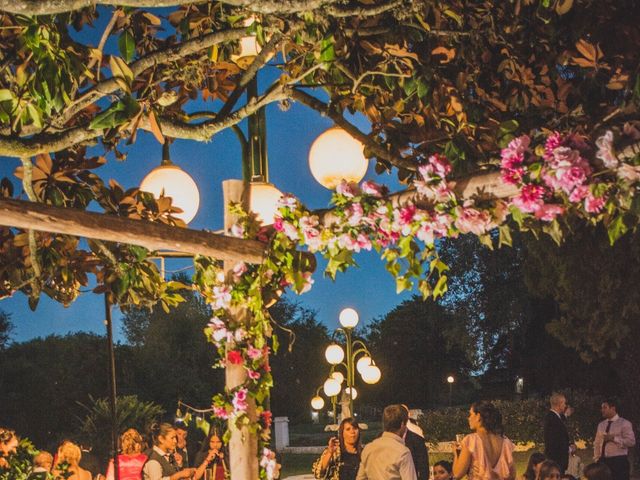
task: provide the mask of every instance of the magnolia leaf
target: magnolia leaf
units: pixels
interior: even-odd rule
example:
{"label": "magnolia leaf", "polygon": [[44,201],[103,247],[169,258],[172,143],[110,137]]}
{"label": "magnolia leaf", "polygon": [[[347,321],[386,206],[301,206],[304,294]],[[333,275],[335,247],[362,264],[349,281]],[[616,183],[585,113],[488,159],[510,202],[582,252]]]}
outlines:
{"label": "magnolia leaf", "polygon": [[130,88],[134,77],[132,72],[126,63],[122,58],[111,55],[110,58],[110,66],[112,73],[113,77],[118,83],[125,91],[130,92]]}
{"label": "magnolia leaf", "polygon": [[149,22],[151,24],[155,26],[160,26],[161,24],[161,19],[156,16],[148,12],[144,12],[143,15]]}
{"label": "magnolia leaf", "polygon": [[512,241],[511,232],[509,226],[505,224],[498,226],[499,238],[499,242],[497,246],[502,247],[503,245],[512,246]]}
{"label": "magnolia leaf", "polygon": [[450,49],[442,46],[439,46],[432,50],[431,54],[434,55],[444,56],[444,58],[439,59],[440,63],[444,64],[448,63],[455,58],[456,52],[455,48]]}
{"label": "magnolia leaf", "polygon": [[[123,57],[126,62],[130,62],[133,58],[135,54],[135,40],[132,34],[127,30],[120,35],[118,41],[119,51]],[[113,66],[112,71],[113,73]]]}
{"label": "magnolia leaf", "polygon": [[162,133],[161,128],[157,121],[156,117],[153,111],[149,110],[148,116],[151,130],[156,139],[159,143],[163,144],[165,143],[165,139]]}
{"label": "magnolia leaf", "polygon": [[624,222],[623,216],[619,215],[608,226],[607,230],[610,243],[612,245],[623,235],[628,231],[628,228]]}
{"label": "magnolia leaf", "polygon": [[558,15],[563,15],[570,11],[573,5],[573,0],[557,0],[556,7],[555,5],[555,10]]}
{"label": "magnolia leaf", "polygon": [[439,297],[444,295],[448,290],[448,277],[445,275],[441,275],[438,280],[433,290],[433,298],[436,299]]}

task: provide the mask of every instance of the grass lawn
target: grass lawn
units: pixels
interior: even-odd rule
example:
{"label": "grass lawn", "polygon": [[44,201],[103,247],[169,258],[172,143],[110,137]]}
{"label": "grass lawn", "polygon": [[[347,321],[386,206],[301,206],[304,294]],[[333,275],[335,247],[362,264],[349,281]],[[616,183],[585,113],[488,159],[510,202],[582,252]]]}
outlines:
{"label": "grass lawn", "polygon": [[[282,467],[282,473],[281,478],[285,478],[289,476],[305,474],[311,473],[311,468],[318,455],[312,454],[290,454],[281,454],[280,460]],[[518,476],[522,474],[526,468],[527,462],[532,451],[525,452],[514,452],[514,459]],[[452,455],[445,453],[430,453],[429,458],[432,465],[436,462],[442,460],[452,461]],[[584,467],[591,462],[592,450],[580,450],[579,453],[583,461]],[[324,438],[328,438],[329,434],[327,433]]]}

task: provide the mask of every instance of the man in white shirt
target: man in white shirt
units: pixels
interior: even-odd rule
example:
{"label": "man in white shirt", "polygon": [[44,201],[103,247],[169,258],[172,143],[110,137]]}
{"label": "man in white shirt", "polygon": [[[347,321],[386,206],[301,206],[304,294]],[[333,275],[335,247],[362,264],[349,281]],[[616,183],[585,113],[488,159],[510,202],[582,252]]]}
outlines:
{"label": "man in white shirt", "polygon": [[361,461],[356,480],[417,480],[416,473],[410,450],[405,446],[403,437],[407,429],[408,411],[404,406],[398,404],[386,406],[383,413],[383,435],[364,447],[362,452]]}
{"label": "man in white shirt", "polygon": [[613,398],[608,398],[601,404],[601,410],[602,416],[606,419],[598,424],[594,446],[594,460],[605,464],[611,469],[613,480],[629,480],[630,467],[628,459],[628,449],[635,445],[635,437],[631,423],[627,420],[619,416],[617,412],[617,401]]}

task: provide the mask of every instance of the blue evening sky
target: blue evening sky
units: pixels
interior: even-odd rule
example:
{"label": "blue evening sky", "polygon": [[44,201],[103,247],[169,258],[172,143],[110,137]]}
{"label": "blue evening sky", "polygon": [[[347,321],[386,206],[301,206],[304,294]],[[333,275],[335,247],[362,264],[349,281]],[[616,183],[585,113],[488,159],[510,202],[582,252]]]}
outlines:
{"label": "blue evening sky", "polygon": [[[276,105],[267,106],[267,131],[270,179],[281,191],[293,193],[308,207],[314,209],[328,206],[331,193],[315,181],[308,168],[308,152],[313,141],[326,129],[332,126],[332,122],[303,105],[294,104],[285,113]],[[338,325],[337,318],[341,309],[351,305],[359,311],[362,325],[387,312],[410,294],[395,295],[395,280],[385,271],[383,263],[374,251],[357,255],[358,267],[339,275],[335,282],[323,277],[324,262],[319,257],[319,265],[314,277],[315,283],[311,291],[299,297],[290,293],[289,298],[317,311],[318,319],[332,329]],[[199,212],[188,227],[196,229],[219,230],[222,226],[222,200],[221,181],[231,178],[241,178],[241,156],[239,142],[231,130],[218,133],[208,144],[177,139],[171,146],[171,159],[190,174],[198,185],[201,196]],[[36,311],[32,313],[28,307],[26,296],[20,293],[0,301],[0,309],[11,314],[14,325],[13,340],[20,341],[51,334],[64,334],[81,330],[104,333],[104,309],[102,296],[93,294],[89,288],[67,309],[43,295]],[[120,149],[129,153],[125,162],[118,162],[110,152],[107,156],[108,164],[95,171],[105,180],[114,179],[125,188],[136,186],[151,169],[159,165],[161,157],[161,147],[150,133],[140,131],[135,144],[127,147],[121,143]],[[19,163],[18,159],[2,158],[0,162],[0,177],[10,177],[17,191],[21,191],[20,181],[12,175]],[[372,161],[366,178],[388,185],[393,192],[402,188],[393,175],[375,175]],[[174,260],[167,263],[168,270],[187,269],[187,273],[192,273],[189,262]],[[261,73],[260,84],[263,89],[275,77],[276,71]],[[92,35],[99,36],[109,17],[102,14]],[[119,310],[114,315],[116,338],[121,340]],[[363,130],[368,132],[369,126],[364,118],[351,118]],[[91,151],[95,154],[103,154],[103,147],[97,146]],[[199,103],[197,109],[211,108],[212,104]],[[106,50],[109,54],[115,50],[111,41]]]}

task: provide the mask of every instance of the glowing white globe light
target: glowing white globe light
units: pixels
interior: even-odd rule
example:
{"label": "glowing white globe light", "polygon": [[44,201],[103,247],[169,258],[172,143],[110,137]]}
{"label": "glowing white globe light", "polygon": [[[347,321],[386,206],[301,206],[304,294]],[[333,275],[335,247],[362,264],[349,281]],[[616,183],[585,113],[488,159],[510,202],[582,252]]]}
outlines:
{"label": "glowing white globe light", "polygon": [[346,328],[354,328],[357,324],[359,320],[359,316],[356,310],[352,308],[345,308],[340,312],[339,316],[339,320],[341,325]]}
{"label": "glowing white globe light", "polygon": [[326,396],[329,397],[335,396],[339,393],[341,389],[341,384],[334,379],[330,378],[324,382],[323,386],[323,390]]}
{"label": "glowing white globe light", "polygon": [[368,384],[375,384],[380,380],[381,376],[381,372],[379,368],[375,365],[371,365],[371,366],[364,368],[361,374],[363,381]]}
{"label": "glowing white globe light", "polygon": [[362,144],[341,128],[333,127],[321,134],[312,144],[309,155],[309,164],[312,175],[320,184],[329,189],[334,189],[343,179],[352,182],[359,182],[366,174],[368,163],[363,152],[364,148]]}
{"label": "glowing white globe light", "polygon": [[351,395],[351,397],[354,401],[357,398],[358,394],[357,389],[356,391],[355,387],[348,387],[344,390],[347,395]]}
{"label": "glowing white globe light", "polygon": [[250,210],[257,214],[258,220],[264,225],[270,225],[274,223],[274,218],[277,212],[278,206],[278,202],[282,196],[282,192],[276,188],[273,184],[266,182],[251,182],[250,187]]}
{"label": "glowing white globe light", "polygon": [[195,181],[184,170],[173,164],[163,165],[153,169],[142,181],[140,185],[140,190],[151,193],[157,199],[162,196],[171,197],[173,205],[179,208],[184,212],[174,215],[188,224],[195,216],[199,207],[199,192]]}
{"label": "glowing white globe light", "polygon": [[335,379],[336,380],[341,384],[342,384],[344,380],[344,376],[341,372],[337,371],[336,371],[331,374],[331,378]]}
{"label": "glowing white globe light", "polygon": [[322,409],[324,407],[324,403],[325,403],[323,398],[319,396],[314,396],[311,401],[311,405],[313,409],[318,410]]}
{"label": "glowing white globe light", "polygon": [[454,383],[455,380],[453,376],[452,377],[451,375],[447,377],[447,382],[451,384]]}
{"label": "glowing white globe light", "polygon": [[363,356],[357,361],[356,366],[357,371],[362,375],[363,370],[367,368],[372,365],[373,362],[370,356],[364,355],[366,356]]}
{"label": "glowing white globe light", "polygon": [[325,356],[327,361],[332,365],[336,365],[343,361],[345,355],[344,351],[340,345],[334,344],[330,344],[327,348],[325,352]]}

